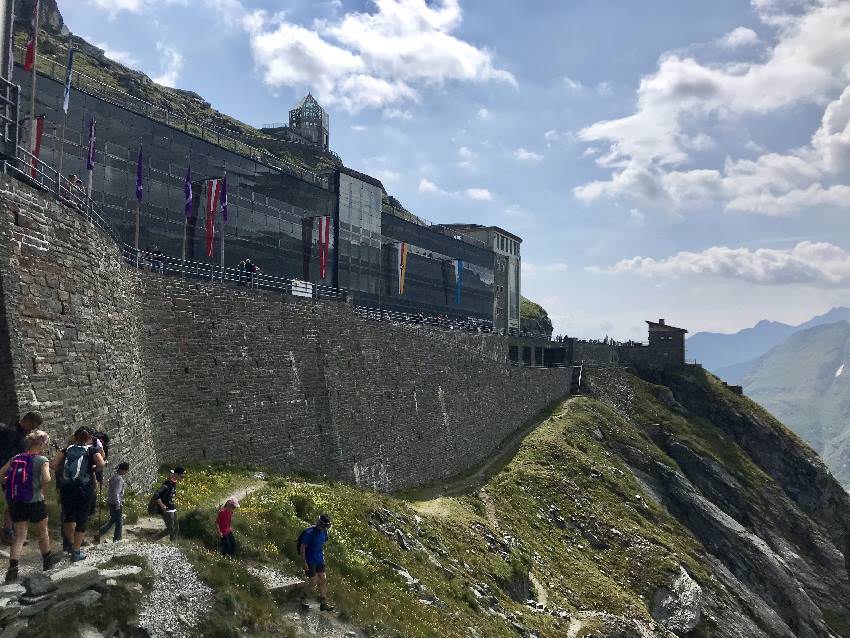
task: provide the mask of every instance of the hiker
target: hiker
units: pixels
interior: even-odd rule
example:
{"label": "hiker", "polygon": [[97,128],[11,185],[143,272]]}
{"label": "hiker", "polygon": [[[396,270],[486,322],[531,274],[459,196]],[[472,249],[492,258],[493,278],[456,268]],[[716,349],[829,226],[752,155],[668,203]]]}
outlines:
{"label": "hiker", "polygon": [[113,542],[118,542],[122,540],[123,522],[123,506],[124,500],[125,478],[129,471],[130,467],[129,462],[122,462],[118,465],[117,470],[110,480],[108,486],[108,491],[107,502],[110,514],[110,518],[108,522],[99,528],[98,532],[95,536],[95,542],[99,542],[101,537],[105,535],[110,529],[114,527],[113,538]]}
{"label": "hiker", "polygon": [[219,510],[216,523],[221,543],[221,551],[224,556],[233,556],[236,551],[236,543],[232,528],[232,519],[235,509],[239,508],[239,500],[235,497],[230,497]]}
{"label": "hiker", "polygon": [[301,599],[301,609],[310,610],[308,596],[312,590],[319,589],[320,611],[332,611],[335,607],[327,600],[327,589],[326,568],[324,559],[323,548],[328,539],[328,531],[331,526],[331,518],[323,512],[314,525],[307,528],[302,532],[297,541],[298,552],[303,562],[306,579]]}
{"label": "hiker", "polygon": [[[26,437],[33,431],[41,426],[43,421],[42,415],[38,412],[27,412],[14,427],[3,429],[0,433],[0,463],[6,465],[13,457],[26,451],[27,447]],[[8,506],[4,514],[2,540],[4,544],[11,545],[14,539],[13,524]]]}
{"label": "hiker", "polygon": [[85,536],[88,519],[92,513],[95,491],[95,472],[102,471],[105,462],[100,448],[94,445],[94,430],[84,425],[74,432],[74,442],[59,453],[51,462],[52,469],[61,475],[60,495],[63,512],[63,524],[65,536],[71,543],[71,562],[83,561],[87,556],[80,550]]}
{"label": "hiker", "polygon": [[47,571],[61,561],[62,553],[50,551],[48,524],[48,516],[45,504],[43,488],[51,479],[49,464],[44,452],[49,442],[49,435],[41,430],[35,430],[26,435],[26,451],[13,457],[0,468],[0,477],[3,477],[8,511],[14,524],[15,538],[11,548],[9,568],[5,576],[5,583],[12,583],[18,580],[18,565],[27,537],[29,523],[37,526],[39,548],[42,555],[43,570]]}
{"label": "hiker", "polygon": [[149,505],[149,513],[153,514],[160,513],[166,526],[166,530],[160,535],[160,538],[168,533],[170,541],[176,541],[178,530],[178,522],[175,501],[177,483],[185,477],[185,469],[179,465],[169,472],[169,476],[153,496]]}

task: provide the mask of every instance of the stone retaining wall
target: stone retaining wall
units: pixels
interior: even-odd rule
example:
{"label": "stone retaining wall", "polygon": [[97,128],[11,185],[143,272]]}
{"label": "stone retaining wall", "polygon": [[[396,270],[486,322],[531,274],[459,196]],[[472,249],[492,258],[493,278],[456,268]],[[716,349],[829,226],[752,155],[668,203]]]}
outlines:
{"label": "stone retaining wall", "polygon": [[78,213],[9,178],[0,178],[0,280],[7,332],[0,321],[0,363],[5,346],[12,362],[7,381],[15,390],[0,419],[7,422],[28,409],[41,409],[51,432],[64,436],[83,423],[107,429],[114,438],[112,457],[131,460],[137,481],[150,479],[159,463],[210,460],[249,463],[283,471],[322,475],[383,490],[403,489],[458,474],[486,458],[505,437],[569,391],[570,370],[525,369],[507,365],[507,340],[492,335],[388,324],[360,319],[347,304],[291,297],[238,287],[141,272],[124,265],[111,238],[96,230]]}

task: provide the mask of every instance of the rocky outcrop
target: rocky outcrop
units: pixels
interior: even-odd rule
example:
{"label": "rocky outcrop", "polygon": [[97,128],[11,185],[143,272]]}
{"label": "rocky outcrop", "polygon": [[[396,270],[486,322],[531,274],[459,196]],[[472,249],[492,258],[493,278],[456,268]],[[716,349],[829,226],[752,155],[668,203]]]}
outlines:
{"label": "rocky outcrop", "polygon": [[652,617],[664,628],[678,635],[685,635],[698,626],[701,619],[703,596],[701,587],[687,572],[684,568],[680,567],[680,572],[672,581],[668,587],[660,588],[654,593],[651,610]]}

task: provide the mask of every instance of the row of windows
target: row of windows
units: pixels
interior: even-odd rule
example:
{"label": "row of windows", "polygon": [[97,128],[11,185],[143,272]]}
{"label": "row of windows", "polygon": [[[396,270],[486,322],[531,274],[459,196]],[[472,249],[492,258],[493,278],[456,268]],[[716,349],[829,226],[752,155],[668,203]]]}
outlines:
{"label": "row of windows", "polygon": [[519,242],[498,234],[496,236],[496,248],[504,252],[514,255],[519,255]]}

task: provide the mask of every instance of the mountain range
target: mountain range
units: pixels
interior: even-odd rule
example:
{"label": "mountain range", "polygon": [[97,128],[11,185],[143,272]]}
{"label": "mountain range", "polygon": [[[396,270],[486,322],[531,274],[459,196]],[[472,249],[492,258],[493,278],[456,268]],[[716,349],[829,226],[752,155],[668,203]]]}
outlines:
{"label": "mountain range", "polygon": [[756,364],[760,357],[795,333],[819,326],[842,321],[850,321],[850,308],[838,307],[798,325],[791,325],[777,321],[762,320],[754,326],[732,334],[705,332],[696,333],[686,341],[687,355],[688,360],[695,360],[731,384],[741,383]]}

